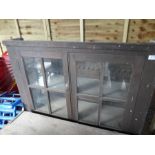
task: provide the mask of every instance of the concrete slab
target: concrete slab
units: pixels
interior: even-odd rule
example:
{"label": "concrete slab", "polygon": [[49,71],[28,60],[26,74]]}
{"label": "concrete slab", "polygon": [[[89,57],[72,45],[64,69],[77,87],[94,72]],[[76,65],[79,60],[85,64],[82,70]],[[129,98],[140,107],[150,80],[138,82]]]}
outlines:
{"label": "concrete slab", "polygon": [[3,135],[3,134],[7,135],[121,135],[121,133],[116,132],[92,127],[85,125],[80,124],[59,119],[41,115],[29,112],[23,112],[20,116],[11,123],[7,125],[1,130],[0,129],[0,134]]}

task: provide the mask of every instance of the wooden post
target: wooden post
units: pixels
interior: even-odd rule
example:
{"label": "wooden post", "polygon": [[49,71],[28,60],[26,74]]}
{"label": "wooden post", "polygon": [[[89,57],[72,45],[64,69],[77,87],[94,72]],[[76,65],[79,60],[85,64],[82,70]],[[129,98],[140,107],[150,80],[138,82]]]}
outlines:
{"label": "wooden post", "polygon": [[124,26],[123,37],[122,42],[125,43],[127,42],[128,35],[129,23],[129,19],[125,19],[124,22]]}
{"label": "wooden post", "polygon": [[18,19],[15,19],[15,24],[17,31],[17,33],[20,39],[22,36],[20,30],[19,22]]}
{"label": "wooden post", "polygon": [[0,53],[1,51],[0,56],[2,56],[3,52],[2,45],[1,44],[3,43],[0,43]]}
{"label": "wooden post", "polygon": [[52,38],[50,28],[50,23],[48,19],[44,19],[43,22],[44,31],[46,39],[48,40],[52,40]]}
{"label": "wooden post", "polygon": [[84,32],[85,34],[84,29],[84,19],[80,19],[80,41],[83,42],[85,41],[85,37]]}

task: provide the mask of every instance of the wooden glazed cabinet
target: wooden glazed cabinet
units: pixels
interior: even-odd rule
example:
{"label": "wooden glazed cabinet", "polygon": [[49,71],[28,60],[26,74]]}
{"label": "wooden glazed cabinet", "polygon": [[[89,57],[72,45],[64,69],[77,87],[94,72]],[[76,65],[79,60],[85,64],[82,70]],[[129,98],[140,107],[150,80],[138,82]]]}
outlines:
{"label": "wooden glazed cabinet", "polygon": [[154,105],[153,101],[155,81],[155,44],[125,44],[103,43],[89,43],[67,42],[35,41],[23,41],[11,40],[3,42],[7,47],[13,68],[18,87],[23,101],[26,105],[27,110],[41,113],[91,125],[98,127],[107,128],[129,133],[138,134],[148,134],[149,129],[154,113]]}

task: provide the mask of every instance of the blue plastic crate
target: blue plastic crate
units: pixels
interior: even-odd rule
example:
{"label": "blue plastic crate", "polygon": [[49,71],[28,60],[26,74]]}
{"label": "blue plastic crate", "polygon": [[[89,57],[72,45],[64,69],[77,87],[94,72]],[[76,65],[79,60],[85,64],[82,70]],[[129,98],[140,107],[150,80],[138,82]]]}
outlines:
{"label": "blue plastic crate", "polygon": [[0,128],[3,128],[5,124],[6,124],[10,121],[12,120],[19,114],[24,110],[24,105],[21,100],[20,95],[13,92],[11,93],[4,92],[6,93],[1,94],[0,97]]}

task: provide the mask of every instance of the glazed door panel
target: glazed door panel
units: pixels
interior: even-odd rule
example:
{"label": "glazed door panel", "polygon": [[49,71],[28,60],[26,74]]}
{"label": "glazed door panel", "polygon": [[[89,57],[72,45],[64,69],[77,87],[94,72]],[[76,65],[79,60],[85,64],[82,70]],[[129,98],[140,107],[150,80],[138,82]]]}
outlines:
{"label": "glazed door panel", "polygon": [[140,76],[137,79],[137,75],[141,74],[143,65],[143,58],[139,58],[139,61],[136,61],[136,57],[132,56],[117,55],[105,54],[92,54],[70,53],[70,66],[71,76],[72,90],[72,94],[71,98],[73,106],[72,107],[74,115],[74,119],[78,121],[86,123],[103,127],[107,127],[112,128],[119,130],[128,130],[129,125],[133,110],[135,104],[136,96],[139,86]]}
{"label": "glazed door panel", "polygon": [[47,52],[39,53],[37,56],[37,51],[31,52],[27,51],[23,52],[23,50],[20,54],[20,65],[24,80],[25,80],[27,87],[30,100],[34,108],[34,111],[44,113],[63,118],[71,119],[71,109],[69,85],[68,66],[68,58],[67,53],[62,53],[58,51],[56,52]]}

